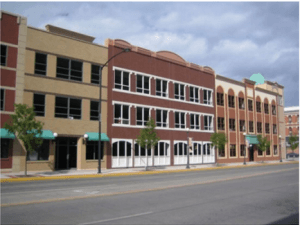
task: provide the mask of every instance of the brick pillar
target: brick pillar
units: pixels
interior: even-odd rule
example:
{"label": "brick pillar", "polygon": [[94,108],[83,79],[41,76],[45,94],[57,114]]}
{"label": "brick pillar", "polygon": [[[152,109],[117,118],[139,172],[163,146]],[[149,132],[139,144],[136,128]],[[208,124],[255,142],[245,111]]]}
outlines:
{"label": "brick pillar", "polygon": [[131,79],[130,83],[131,87],[130,90],[131,88],[131,92],[136,92],[136,74],[135,76],[132,72],[132,74],[130,74],[130,79]]}

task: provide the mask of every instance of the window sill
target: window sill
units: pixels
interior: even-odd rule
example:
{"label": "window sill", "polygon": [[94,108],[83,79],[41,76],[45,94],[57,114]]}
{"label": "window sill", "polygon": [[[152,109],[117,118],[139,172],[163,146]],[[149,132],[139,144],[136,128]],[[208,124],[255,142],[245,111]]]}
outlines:
{"label": "window sill", "polygon": [[27,164],[30,163],[31,165],[31,163],[35,164],[36,163],[48,163],[51,161],[47,160],[39,160],[33,161],[27,160]]}
{"label": "window sill", "polygon": [[[98,159],[86,159],[86,162],[98,162]],[[105,160],[101,159],[101,162],[105,162]]]}

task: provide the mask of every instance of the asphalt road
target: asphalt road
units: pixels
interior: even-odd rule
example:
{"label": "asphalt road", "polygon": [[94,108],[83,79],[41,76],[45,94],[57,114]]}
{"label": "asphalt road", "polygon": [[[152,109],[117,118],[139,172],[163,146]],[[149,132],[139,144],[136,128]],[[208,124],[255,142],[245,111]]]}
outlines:
{"label": "asphalt road", "polygon": [[[1,220],[2,224],[283,224],[299,223],[299,164],[288,165],[253,167],[249,167],[242,169],[230,169],[153,175],[70,180],[25,182],[19,183],[2,183],[1,188]],[[13,207],[8,204],[15,204]]]}

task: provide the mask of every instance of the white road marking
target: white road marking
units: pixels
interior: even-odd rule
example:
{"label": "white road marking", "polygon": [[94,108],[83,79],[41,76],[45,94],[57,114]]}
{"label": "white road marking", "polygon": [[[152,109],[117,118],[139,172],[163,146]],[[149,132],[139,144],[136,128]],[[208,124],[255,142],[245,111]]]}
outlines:
{"label": "white road marking", "polygon": [[118,220],[126,218],[139,217],[137,216],[145,215],[153,213],[154,212],[144,212],[146,213],[135,214],[126,216],[120,217],[109,219],[96,221],[85,223],[79,224],[81,225],[85,225],[99,223],[111,221]]}

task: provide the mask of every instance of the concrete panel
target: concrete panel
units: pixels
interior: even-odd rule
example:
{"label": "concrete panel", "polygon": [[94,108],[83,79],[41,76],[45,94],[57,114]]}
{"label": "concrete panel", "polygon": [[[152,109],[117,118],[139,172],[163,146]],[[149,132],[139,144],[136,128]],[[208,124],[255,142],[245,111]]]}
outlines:
{"label": "concrete panel", "polygon": [[46,75],[50,77],[56,77],[56,69],[57,57],[53,55],[49,54],[47,56],[47,73]]}
{"label": "concrete panel", "polygon": [[35,56],[35,52],[30,50],[26,50],[26,55],[25,62],[26,60],[25,73],[27,73],[34,74],[34,70]]}

